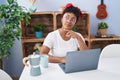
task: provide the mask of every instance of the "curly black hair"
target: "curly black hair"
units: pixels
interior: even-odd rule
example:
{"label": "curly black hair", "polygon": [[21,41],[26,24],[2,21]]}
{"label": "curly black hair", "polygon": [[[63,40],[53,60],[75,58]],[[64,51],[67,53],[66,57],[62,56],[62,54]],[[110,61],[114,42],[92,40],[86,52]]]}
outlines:
{"label": "curly black hair", "polygon": [[71,6],[66,8],[63,10],[62,17],[65,13],[70,12],[68,13],[73,13],[76,17],[77,18],[76,21],[77,22],[79,18],[80,14],[80,9],[76,8],[78,7]]}

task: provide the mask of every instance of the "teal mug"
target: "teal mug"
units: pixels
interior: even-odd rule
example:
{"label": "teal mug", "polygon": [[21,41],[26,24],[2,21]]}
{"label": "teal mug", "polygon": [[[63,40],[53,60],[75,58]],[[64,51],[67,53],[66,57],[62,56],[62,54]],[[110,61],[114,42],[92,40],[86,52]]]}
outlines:
{"label": "teal mug", "polygon": [[40,65],[44,68],[48,68],[48,61],[49,63],[48,59],[48,55],[41,55]]}

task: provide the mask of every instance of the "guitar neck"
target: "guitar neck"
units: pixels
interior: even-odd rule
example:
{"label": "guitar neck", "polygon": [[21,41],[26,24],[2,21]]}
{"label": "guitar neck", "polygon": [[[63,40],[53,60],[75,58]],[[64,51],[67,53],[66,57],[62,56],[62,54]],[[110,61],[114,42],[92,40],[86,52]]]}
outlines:
{"label": "guitar neck", "polygon": [[101,0],[101,5],[105,4],[104,3],[104,0]]}

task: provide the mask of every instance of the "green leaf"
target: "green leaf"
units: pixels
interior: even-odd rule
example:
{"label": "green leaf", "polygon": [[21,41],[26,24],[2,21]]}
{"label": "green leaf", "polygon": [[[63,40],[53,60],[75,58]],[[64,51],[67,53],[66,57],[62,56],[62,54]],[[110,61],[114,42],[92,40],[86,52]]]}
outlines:
{"label": "green leaf", "polygon": [[75,26],[73,26],[72,30],[75,31],[77,31],[77,27]]}
{"label": "green leaf", "polygon": [[104,29],[108,28],[108,26],[106,22],[101,22],[99,23],[98,24],[98,29]]}
{"label": "green leaf", "polygon": [[8,57],[10,54],[9,50],[13,45],[17,37],[17,39],[19,39],[21,35],[21,28],[19,27],[20,25],[20,20],[23,20],[24,19],[26,24],[29,24],[30,14],[29,12],[25,13],[25,11],[24,13],[25,7],[17,5],[19,4],[13,0],[7,0],[9,4],[1,4],[0,7],[0,22],[2,22],[2,25],[0,27],[0,58],[1,56],[4,57]]}
{"label": "green leaf", "polygon": [[7,0],[8,3],[11,4],[15,1],[13,0]]}

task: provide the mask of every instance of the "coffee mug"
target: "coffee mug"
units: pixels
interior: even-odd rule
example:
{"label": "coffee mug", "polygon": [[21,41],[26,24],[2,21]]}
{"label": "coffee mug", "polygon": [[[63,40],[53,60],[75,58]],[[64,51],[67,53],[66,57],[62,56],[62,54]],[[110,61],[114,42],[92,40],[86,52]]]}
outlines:
{"label": "coffee mug", "polygon": [[48,68],[48,55],[41,55],[40,65],[44,68]]}

